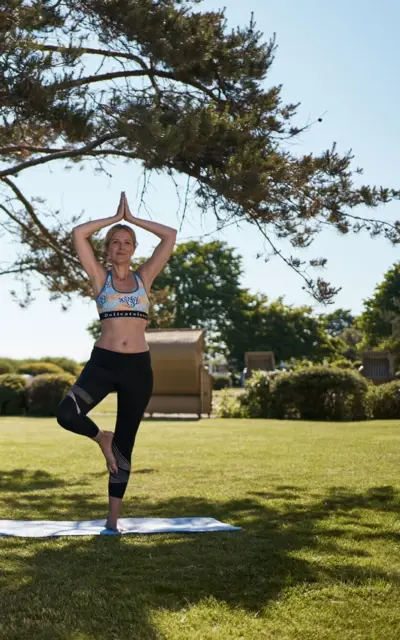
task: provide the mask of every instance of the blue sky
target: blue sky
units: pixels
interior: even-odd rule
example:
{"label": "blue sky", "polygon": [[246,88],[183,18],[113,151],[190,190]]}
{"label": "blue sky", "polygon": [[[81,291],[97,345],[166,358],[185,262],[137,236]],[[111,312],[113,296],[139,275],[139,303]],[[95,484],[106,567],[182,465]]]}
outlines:
{"label": "blue sky", "polygon": [[[393,0],[383,0],[379,3],[365,0],[337,0],[333,3],[310,0],[225,0],[226,16],[230,27],[247,23],[253,10],[259,31],[268,39],[275,31],[278,47],[274,64],[266,81],[266,86],[282,84],[283,102],[301,102],[296,124],[303,124],[324,114],[322,123],[314,126],[296,142],[295,152],[323,151],[336,141],[341,152],[353,149],[356,165],[364,168],[363,182],[399,188],[400,184],[398,150],[400,135],[398,71],[400,67],[400,47],[397,28],[400,21],[400,5]],[[38,286],[35,302],[26,310],[22,310],[11,298],[9,291],[14,285],[11,276],[1,278],[2,300],[0,355],[20,358],[65,355],[81,360],[88,359],[93,342],[85,328],[96,316],[95,303],[77,298],[64,313],[59,302],[49,302],[47,292]],[[58,210],[66,218],[83,210],[86,218],[107,216],[114,213],[121,189],[126,190],[133,213],[138,203],[141,186],[141,167],[116,161],[109,167],[112,177],[95,176],[91,169],[63,171],[62,165],[39,168],[21,175],[19,183],[27,195],[45,197],[50,207]],[[382,238],[373,240],[366,235],[344,237],[331,230],[319,236],[310,249],[301,253],[303,259],[324,255],[329,261],[324,277],[342,288],[332,309],[340,306],[358,313],[362,310],[363,300],[370,296],[388,268],[398,259],[398,250]],[[219,234],[214,233],[216,224],[211,213],[201,218],[192,205],[177,240],[216,238],[224,240],[243,256],[244,276],[242,284],[254,292],[262,292],[273,299],[283,295],[287,304],[312,304],[318,313],[323,310],[302,290],[302,281],[276,257],[268,262],[255,258],[264,248],[263,240],[254,229],[244,225],[239,229],[232,227]],[[167,178],[152,176],[146,199],[152,219],[174,226],[180,225],[179,200],[173,185]],[[155,245],[154,236],[138,229],[139,255],[147,255]],[[373,213],[378,217],[393,219],[400,218],[400,205],[395,203]],[[2,259],[12,259],[15,254],[14,246],[2,246]],[[213,0],[206,0],[200,6],[208,10],[224,6]],[[146,218],[149,214],[142,209],[139,214]]]}

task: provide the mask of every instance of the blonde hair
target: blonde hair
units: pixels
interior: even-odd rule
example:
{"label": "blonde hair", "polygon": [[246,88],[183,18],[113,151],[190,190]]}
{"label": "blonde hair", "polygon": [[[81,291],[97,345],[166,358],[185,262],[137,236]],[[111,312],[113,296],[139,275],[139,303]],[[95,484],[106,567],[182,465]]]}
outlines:
{"label": "blonde hair", "polygon": [[108,231],[104,239],[104,256],[107,261],[108,259],[108,254],[111,241],[114,234],[119,231],[128,231],[131,236],[134,248],[137,246],[136,235],[133,229],[127,225],[118,223],[111,227]]}

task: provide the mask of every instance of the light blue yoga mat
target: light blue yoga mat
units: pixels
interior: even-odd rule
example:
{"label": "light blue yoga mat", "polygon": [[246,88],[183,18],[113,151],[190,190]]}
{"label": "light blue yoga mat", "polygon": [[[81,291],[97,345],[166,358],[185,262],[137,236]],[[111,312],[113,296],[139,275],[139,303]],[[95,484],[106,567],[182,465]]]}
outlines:
{"label": "light blue yoga mat", "polygon": [[[0,520],[0,536],[37,537],[83,536],[104,535],[120,535],[105,529],[105,519],[101,520],[78,521]],[[193,533],[227,531],[238,531],[240,527],[232,526],[212,518],[202,517],[187,517],[185,518],[119,518],[119,525],[127,530],[122,532],[122,535],[131,534],[168,533]]]}

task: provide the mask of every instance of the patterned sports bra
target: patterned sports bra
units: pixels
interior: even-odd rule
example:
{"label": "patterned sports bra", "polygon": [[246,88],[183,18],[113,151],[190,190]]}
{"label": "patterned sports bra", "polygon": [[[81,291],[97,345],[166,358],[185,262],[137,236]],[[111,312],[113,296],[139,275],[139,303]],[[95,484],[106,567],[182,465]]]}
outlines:
{"label": "patterned sports bra", "polygon": [[121,292],[115,289],[113,283],[111,270],[109,270],[102,290],[95,300],[98,312],[101,320],[108,318],[127,317],[140,318],[148,320],[149,300],[143,282],[136,272],[132,272],[136,281],[137,286],[135,290],[130,292]]}

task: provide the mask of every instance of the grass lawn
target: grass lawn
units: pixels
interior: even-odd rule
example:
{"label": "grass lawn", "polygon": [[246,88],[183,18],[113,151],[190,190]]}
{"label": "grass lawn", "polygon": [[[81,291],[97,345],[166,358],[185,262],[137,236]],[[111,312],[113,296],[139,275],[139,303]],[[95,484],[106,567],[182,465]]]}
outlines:
{"label": "grass lawn", "polygon": [[[200,421],[144,421],[137,437],[133,473],[125,502],[123,516],[211,516],[242,527],[242,531],[201,534],[96,537],[45,539],[0,538],[0,638],[52,640],[226,640],[267,638],[277,640],[400,640],[400,421],[344,424],[205,419]],[[0,518],[31,519],[101,519],[106,513],[107,477],[100,452],[92,442],[61,430],[53,419],[0,418]],[[113,428],[113,415],[98,408],[95,418],[102,427]]]}

